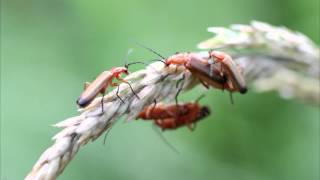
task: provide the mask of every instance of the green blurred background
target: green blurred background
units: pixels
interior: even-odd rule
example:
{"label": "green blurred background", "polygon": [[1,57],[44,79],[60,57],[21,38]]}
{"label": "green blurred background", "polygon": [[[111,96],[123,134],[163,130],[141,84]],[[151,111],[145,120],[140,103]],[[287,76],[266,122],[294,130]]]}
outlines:
{"label": "green blurred background", "polygon": [[[227,26],[233,23],[248,23],[252,20],[260,20],[276,25],[283,25],[306,34],[319,44],[319,0],[244,0],[152,1],[146,0],[134,1],[108,0],[104,1],[68,0],[5,0],[1,5],[1,179],[6,180],[22,179],[30,170],[42,152],[52,144],[50,138],[60,130],[49,126],[77,114],[75,101],[82,90],[83,82],[91,80],[102,71],[109,69],[113,66],[122,66],[124,57],[128,49],[134,47],[134,52],[130,57],[130,61],[148,59],[156,56],[134,44],[133,40],[151,47],[167,56],[177,51],[195,51],[197,43],[212,36],[205,29],[210,26]],[[220,180],[239,179],[248,180],[259,179],[300,180],[304,179],[313,180],[319,179],[319,111],[317,107],[312,107],[296,101],[286,101],[278,97],[276,93],[260,94],[250,93],[244,96],[235,95],[235,105],[231,106],[228,94],[212,90],[202,102],[210,106],[213,111],[211,116],[198,124],[195,131],[191,132],[186,128],[163,133],[165,137],[179,150],[180,154],[173,152],[152,129],[150,123],[145,122],[117,123],[109,135],[105,147],[101,138],[83,148],[69,165],[59,179],[106,179],[137,180],[150,179],[154,180],[175,179],[215,179]],[[186,101],[194,100],[201,88],[197,87],[180,98]]]}

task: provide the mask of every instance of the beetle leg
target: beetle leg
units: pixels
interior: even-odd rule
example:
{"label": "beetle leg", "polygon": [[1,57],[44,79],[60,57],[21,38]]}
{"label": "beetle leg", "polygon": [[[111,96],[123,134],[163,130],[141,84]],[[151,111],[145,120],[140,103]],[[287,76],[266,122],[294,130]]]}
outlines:
{"label": "beetle leg", "polygon": [[187,126],[190,131],[194,131],[196,127],[196,123],[189,123]]}
{"label": "beetle leg", "polygon": [[146,113],[146,117],[150,117],[150,113],[151,115],[156,107],[157,103],[156,99],[154,99],[152,108],[151,105],[145,108],[145,113],[146,111],[145,115]]}
{"label": "beetle leg", "polygon": [[234,105],[234,101],[232,92],[229,92],[230,100],[232,105]]}
{"label": "beetle leg", "polygon": [[205,82],[200,79],[199,78],[200,83],[207,89],[209,89],[209,87]]}
{"label": "beetle leg", "polygon": [[115,87],[120,85],[117,83],[112,82],[111,85],[111,86]]}
{"label": "beetle leg", "polygon": [[175,73],[179,72],[178,71],[178,66],[176,66],[175,69]]}
{"label": "beetle leg", "polygon": [[129,82],[119,77],[117,77],[118,80],[124,83],[128,84],[132,92],[137,98],[138,99],[140,99],[140,97],[136,94],[131,85]]}
{"label": "beetle leg", "polygon": [[154,99],[153,103],[154,101],[154,104],[150,111],[148,111],[148,115],[153,112],[156,107],[157,103],[156,99]]}
{"label": "beetle leg", "polygon": [[169,74],[165,74],[167,75],[162,76],[164,75],[161,75],[160,81],[162,82],[163,80],[169,76]]}
{"label": "beetle leg", "polygon": [[177,111],[175,117],[178,117],[181,113],[179,107],[178,97],[182,89],[183,88],[179,88],[179,89],[175,96],[175,101],[177,109]]}
{"label": "beetle leg", "polygon": [[[178,96],[182,90],[183,86],[183,83],[178,90],[175,96],[175,100],[177,107],[178,105]],[[185,74],[183,74],[183,77],[177,81],[176,88],[178,88],[180,83],[185,79]]]}
{"label": "beetle leg", "polygon": [[102,115],[104,112],[104,103],[103,99],[104,101],[105,92],[102,92],[101,105],[101,109]]}
{"label": "beetle leg", "polygon": [[100,90],[100,92],[102,95],[101,101],[101,105],[102,111],[100,112],[104,113],[104,99],[106,88],[106,86]]}
{"label": "beetle leg", "polygon": [[121,97],[119,95],[119,86],[120,88],[119,84],[117,87],[116,96],[120,99],[123,104],[125,103]]}

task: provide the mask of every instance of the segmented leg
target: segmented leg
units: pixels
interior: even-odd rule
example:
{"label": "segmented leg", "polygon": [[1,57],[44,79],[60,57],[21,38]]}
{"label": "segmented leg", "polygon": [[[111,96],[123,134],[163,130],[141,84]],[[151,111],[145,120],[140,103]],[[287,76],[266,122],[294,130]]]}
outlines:
{"label": "segmented leg", "polygon": [[234,101],[232,92],[229,92],[230,100],[232,105],[234,105]]}
{"label": "segmented leg", "polygon": [[196,127],[196,123],[189,123],[187,126],[190,131],[194,131]]}
{"label": "segmented leg", "polygon": [[164,75],[166,76],[161,75],[160,81],[162,82],[163,80],[169,76],[169,74]]}
{"label": "segmented leg", "polygon": [[209,86],[203,81],[199,79],[200,83],[207,89],[209,89]]}
{"label": "segmented leg", "polygon": [[123,99],[119,96],[119,86],[120,88],[119,84],[117,87],[116,96],[120,99],[123,104],[125,103]]}
{"label": "segmented leg", "polygon": [[101,113],[104,113],[104,102],[103,99],[104,101],[105,92],[102,92],[101,105]]}
{"label": "segmented leg", "polygon": [[[180,93],[182,90],[184,84],[182,84],[180,88],[178,90],[175,96],[175,100],[177,107],[178,105],[178,97]],[[182,78],[177,81],[176,88],[178,88],[180,83],[185,79],[185,74],[183,74]]]}
{"label": "segmented leg", "polygon": [[154,101],[153,105],[154,104],[152,108],[149,108],[149,105],[146,109],[145,107],[146,111],[146,117],[149,117],[151,113],[152,115],[153,112],[156,107],[157,103],[156,99],[154,99],[153,103]]}
{"label": "segmented leg", "polygon": [[131,85],[129,82],[119,77],[117,79],[122,82],[128,84],[132,92],[137,98],[138,99],[140,99],[140,97],[136,94]]}
{"label": "segmented leg", "polygon": [[156,107],[157,103],[156,99],[154,99],[153,104],[154,104],[151,110],[150,109],[150,113],[152,113]]}

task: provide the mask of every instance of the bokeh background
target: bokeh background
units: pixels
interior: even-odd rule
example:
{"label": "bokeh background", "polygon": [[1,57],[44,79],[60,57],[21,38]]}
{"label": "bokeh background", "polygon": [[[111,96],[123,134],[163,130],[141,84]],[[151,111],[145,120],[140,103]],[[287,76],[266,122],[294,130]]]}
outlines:
{"label": "bokeh background", "polygon": [[[75,101],[82,90],[84,81],[90,81],[102,71],[124,64],[123,59],[129,48],[134,48],[134,52],[129,56],[130,61],[154,58],[153,54],[135,45],[134,40],[153,48],[167,56],[178,51],[194,51],[199,42],[212,36],[205,29],[210,26],[227,26],[233,23],[248,23],[252,20],[260,20],[276,25],[283,25],[302,32],[319,44],[319,0],[198,0],[154,1],[144,0],[134,1],[108,0],[104,1],[68,0],[3,0],[1,6],[1,180],[23,179],[43,151],[52,144],[50,138],[60,130],[49,126],[77,114]],[[109,134],[105,146],[101,138],[83,148],[69,165],[59,179],[63,180],[72,179],[82,180],[87,179],[152,180],[177,179],[191,180],[196,179],[210,179],[229,180],[233,179],[254,180],[264,180],[275,179],[284,180],[319,179],[319,109],[296,101],[287,101],[279,98],[276,93],[258,94],[251,92],[245,95],[235,95],[235,105],[231,105],[228,94],[212,90],[202,102],[210,106],[213,112],[211,116],[198,124],[195,131],[191,132],[186,128],[163,133],[165,137],[180,151],[179,155],[171,150],[153,130],[149,122],[137,122],[126,123],[122,120],[115,125]],[[184,101],[193,101],[203,89],[198,87],[180,97]],[[144,67],[136,66],[132,70]]]}

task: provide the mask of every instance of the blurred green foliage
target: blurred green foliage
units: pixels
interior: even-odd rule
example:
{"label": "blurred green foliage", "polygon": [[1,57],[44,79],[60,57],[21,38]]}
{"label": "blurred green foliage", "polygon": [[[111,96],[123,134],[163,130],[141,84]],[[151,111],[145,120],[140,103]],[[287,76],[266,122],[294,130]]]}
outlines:
{"label": "blurred green foliage", "polygon": [[[129,48],[133,47],[135,51],[130,57],[130,61],[154,58],[153,54],[135,45],[132,41],[137,41],[153,48],[167,56],[178,51],[194,51],[197,43],[212,36],[205,29],[210,26],[227,26],[233,23],[248,23],[252,20],[260,20],[276,25],[283,25],[302,32],[309,36],[319,44],[319,0],[241,0],[155,1],[141,0],[137,1],[105,0],[107,1],[63,0],[3,0],[1,6],[1,174],[1,179],[6,180],[23,179],[41,154],[51,143],[50,138],[59,130],[49,126],[68,117],[77,115],[75,101],[82,90],[82,82],[91,80],[102,71],[112,67],[123,65],[123,58]],[[314,180],[319,179],[319,109],[294,101],[286,101],[278,97],[276,93],[235,95],[235,105],[231,105],[228,94],[213,89],[202,103],[210,106],[213,112],[211,116],[198,124],[196,131],[190,133],[187,128],[163,133],[166,137],[181,153],[176,154],[167,147],[152,129],[150,123],[143,122],[117,123],[109,135],[105,147],[101,139],[84,147],[66,169],[60,179],[127,179],[134,180],[151,179],[155,180],[172,179],[228,179],[241,179],[246,180],[259,179],[299,180],[303,179]],[[200,87],[184,95],[181,99],[188,101],[194,100]]]}

